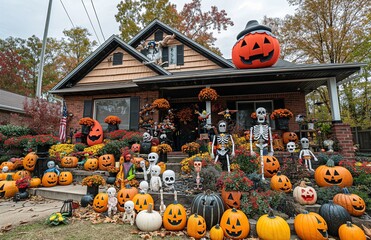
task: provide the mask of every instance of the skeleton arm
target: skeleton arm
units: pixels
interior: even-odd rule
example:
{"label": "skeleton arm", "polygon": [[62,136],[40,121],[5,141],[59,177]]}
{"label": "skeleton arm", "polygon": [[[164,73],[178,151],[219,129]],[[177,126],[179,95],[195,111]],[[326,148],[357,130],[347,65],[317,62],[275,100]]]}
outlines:
{"label": "skeleton arm", "polygon": [[253,127],[251,127],[250,130],[250,140],[249,138],[250,144],[250,150],[251,156],[253,154],[252,139],[253,131]]}
{"label": "skeleton arm", "polygon": [[214,135],[212,143],[211,150],[209,151],[211,151],[210,155],[213,160],[215,156],[214,155],[214,146],[216,138],[216,135]]}
{"label": "skeleton arm", "polygon": [[232,150],[231,157],[234,157],[235,155],[235,146],[234,142],[233,137],[231,134],[230,137],[232,144]]}
{"label": "skeleton arm", "polygon": [[299,159],[301,159],[302,158],[303,150],[301,150],[299,154]]}
{"label": "skeleton arm", "polygon": [[318,160],[314,154],[313,155],[312,151],[309,151],[310,155],[312,155],[314,160],[317,161],[318,161]]}
{"label": "skeleton arm", "polygon": [[271,149],[270,156],[273,156],[274,151],[273,147],[273,143],[272,134],[271,127],[268,127],[269,134],[270,148]]}

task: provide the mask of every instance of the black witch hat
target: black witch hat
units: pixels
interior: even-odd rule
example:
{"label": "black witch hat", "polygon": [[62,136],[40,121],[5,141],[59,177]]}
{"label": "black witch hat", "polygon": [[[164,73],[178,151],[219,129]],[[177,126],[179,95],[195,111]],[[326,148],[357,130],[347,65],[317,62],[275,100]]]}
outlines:
{"label": "black witch hat", "polygon": [[259,30],[267,31],[271,32],[271,28],[268,27],[264,25],[259,25],[258,21],[256,20],[250,20],[246,25],[245,29],[238,34],[237,36],[237,40],[248,33]]}

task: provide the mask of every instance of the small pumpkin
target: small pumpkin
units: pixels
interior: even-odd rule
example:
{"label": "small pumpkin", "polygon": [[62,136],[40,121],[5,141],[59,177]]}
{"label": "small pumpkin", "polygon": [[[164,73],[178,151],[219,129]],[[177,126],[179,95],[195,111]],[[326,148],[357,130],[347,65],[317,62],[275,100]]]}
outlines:
{"label": "small pumpkin", "polygon": [[133,157],[131,161],[132,161],[133,165],[134,164],[136,169],[141,169],[140,164],[141,161],[144,161],[146,163],[146,167],[150,166],[149,165],[148,161],[145,161],[144,158],[140,157]]}
{"label": "small pumpkin", "polygon": [[343,188],[343,193],[336,194],[333,199],[333,203],[340,205],[346,209],[351,215],[356,216],[362,216],[366,210],[366,206],[365,202],[361,197],[356,194],[351,194],[347,188]]}
{"label": "small pumpkin", "polygon": [[163,215],[163,226],[164,226],[166,230],[173,231],[180,231],[184,229],[186,225],[187,221],[187,216],[186,211],[183,205],[179,204],[176,200],[174,203],[167,206]]}
{"label": "small pumpkin", "polygon": [[159,212],[153,210],[153,203],[149,203],[148,207],[149,208],[139,212],[135,220],[137,228],[142,231],[149,232],[156,231],[160,229],[162,225],[162,218]]}
{"label": "small pumpkin", "polygon": [[256,224],[256,230],[259,237],[259,238],[263,239],[272,240],[276,239],[285,240],[290,240],[291,235],[290,232],[290,228],[287,222],[282,218],[274,215],[272,209],[270,209],[268,214],[262,215],[258,220]]}
{"label": "small pumpkin", "polygon": [[35,188],[40,186],[41,184],[41,179],[37,177],[33,177],[32,179],[31,177],[30,184],[30,188]]}
{"label": "small pumpkin", "polygon": [[98,169],[98,159],[94,158],[88,158],[84,164],[84,170],[90,171],[94,171]]}
{"label": "small pumpkin", "polygon": [[347,221],[351,221],[351,217],[350,215],[345,208],[337,204],[334,204],[332,200],[329,201],[329,202],[322,205],[319,210],[319,214],[324,218],[328,226],[328,233],[333,236],[338,236],[338,230],[341,225],[346,223]]}
{"label": "small pumpkin", "polygon": [[6,179],[7,180],[4,180],[0,181],[0,199],[3,198],[10,198],[15,196],[15,195],[18,191],[18,189],[14,180],[12,180],[12,176],[10,175],[8,175]]}
{"label": "small pumpkin", "polygon": [[192,237],[196,239],[199,239],[204,237],[206,233],[206,223],[204,218],[196,213],[194,214],[193,214],[188,218],[187,227],[187,233],[189,237]]}
{"label": "small pumpkin", "polygon": [[154,201],[151,195],[147,193],[142,192],[140,193],[139,193],[134,196],[132,201],[134,202],[134,207],[137,212],[144,210],[147,210],[149,204],[154,204]]}
{"label": "small pumpkin", "polygon": [[131,187],[128,183],[125,187],[125,188],[120,189],[117,194],[117,198],[118,202],[117,207],[120,212],[124,212],[125,211],[124,206],[125,202],[133,199],[136,194],[138,194],[138,189],[134,187]]}
{"label": "small pumpkin", "polygon": [[366,236],[363,230],[359,227],[349,221],[347,221],[347,223],[340,226],[338,231],[340,240],[351,240],[355,239],[360,240],[366,240]]}
{"label": "small pumpkin", "polygon": [[42,185],[45,187],[52,187],[57,185],[58,181],[58,175],[54,172],[48,172],[44,173],[44,174],[42,178]]}
{"label": "small pumpkin", "polygon": [[322,187],[334,186],[345,187],[351,186],[353,183],[353,178],[349,170],[344,167],[340,166],[335,166],[333,159],[329,159],[326,164],[327,165],[322,165],[318,167],[315,171],[314,177],[317,184],[318,185]]}
{"label": "small pumpkin", "polygon": [[1,171],[5,165],[6,166],[7,166],[9,171],[15,170],[14,169],[14,163],[9,161],[4,161],[6,162],[2,162],[0,166]]}
{"label": "small pumpkin", "polygon": [[294,142],[297,143],[298,141],[298,137],[296,133],[294,132],[286,132],[284,133],[283,133],[282,137],[284,145],[285,144],[286,144],[290,142]]}
{"label": "small pumpkin", "polygon": [[93,208],[95,212],[102,213],[107,211],[108,209],[108,194],[106,193],[98,193],[95,197],[93,201]]}
{"label": "small pumpkin", "polygon": [[247,237],[250,230],[250,225],[247,216],[240,210],[233,208],[234,209],[229,209],[224,212],[221,219],[220,224],[224,232],[224,236],[228,238],[235,239],[242,239]]}
{"label": "small pumpkin", "polygon": [[31,152],[29,153],[24,157],[23,161],[23,165],[24,169],[29,171],[33,171],[36,165],[38,157],[35,152]]}
{"label": "small pumpkin", "polygon": [[278,171],[276,175],[271,178],[271,184],[270,182],[271,189],[278,191],[289,192],[292,190],[292,186],[291,182],[288,177],[280,173],[282,172]]}
{"label": "small pumpkin", "polygon": [[73,156],[66,156],[61,159],[61,166],[65,168],[73,168],[77,167],[78,163],[78,158]]}
{"label": "small pumpkin", "polygon": [[162,175],[165,170],[166,172],[166,164],[164,162],[160,162],[156,164],[158,165],[156,166],[160,166],[161,172]]}
{"label": "small pumpkin", "polygon": [[277,174],[277,173],[280,169],[280,164],[277,158],[273,156],[263,156],[264,170],[264,177],[269,178],[270,178]]}
{"label": "small pumpkin", "polygon": [[94,120],[94,124],[91,128],[89,133],[87,137],[87,143],[90,147],[91,146],[102,143],[103,141],[103,129],[100,123],[96,120]]}
{"label": "small pumpkin", "polygon": [[103,171],[106,171],[108,167],[114,167],[115,165],[115,159],[113,154],[103,154],[105,155],[101,155],[98,159],[99,169]]}
{"label": "small pumpkin", "polygon": [[153,144],[152,142],[151,152],[157,152],[158,148],[158,146],[157,145],[159,144],[154,145]]}
{"label": "small pumpkin", "polygon": [[317,193],[314,188],[311,187],[306,185],[305,182],[306,181],[301,181],[300,185],[294,188],[293,195],[294,199],[299,203],[305,205],[311,205],[316,203],[317,199]]}
{"label": "small pumpkin", "polygon": [[133,145],[132,143],[131,150],[133,153],[139,153],[140,151],[140,144],[136,143],[134,143]]}
{"label": "small pumpkin", "polygon": [[328,229],[326,221],[319,214],[312,212],[304,211],[304,212],[297,215],[294,220],[294,226],[296,234],[298,235],[300,239],[305,240],[324,240],[328,239],[328,234],[327,229]]}
{"label": "small pumpkin", "polygon": [[59,185],[70,185],[73,181],[73,176],[71,172],[67,171],[63,171],[59,174],[58,181]]}
{"label": "small pumpkin", "polygon": [[241,200],[242,194],[240,191],[227,191],[223,188],[221,192],[221,198],[222,198],[226,209],[229,209],[234,208],[239,209],[241,204]]}
{"label": "small pumpkin", "polygon": [[224,238],[224,232],[222,228],[221,228],[219,224],[216,224],[216,225],[212,227],[209,233],[210,237],[211,240],[223,240]]}
{"label": "small pumpkin", "polygon": [[31,175],[29,171],[25,170],[20,170],[16,172],[13,176],[13,180],[18,180],[25,177],[31,177]]}

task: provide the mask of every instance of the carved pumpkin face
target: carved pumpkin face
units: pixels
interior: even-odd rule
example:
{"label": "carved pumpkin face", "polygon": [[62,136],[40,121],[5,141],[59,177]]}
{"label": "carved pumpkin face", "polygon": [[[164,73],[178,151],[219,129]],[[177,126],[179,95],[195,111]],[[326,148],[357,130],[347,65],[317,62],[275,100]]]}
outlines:
{"label": "carved pumpkin face", "polygon": [[95,197],[93,201],[93,207],[94,211],[99,213],[106,212],[108,209],[108,194],[106,193],[98,193]]}
{"label": "carved pumpkin face", "polygon": [[0,199],[3,198],[9,198],[14,197],[14,196],[18,191],[18,189],[15,183],[15,181],[11,180],[11,176],[7,176],[7,180],[0,181]]}
{"label": "carved pumpkin face", "polygon": [[273,156],[263,156],[264,166],[264,175],[266,178],[270,178],[277,174],[277,173],[280,169],[280,164],[278,160],[278,159]]}
{"label": "carved pumpkin face", "polygon": [[103,141],[103,131],[102,127],[98,121],[96,120],[94,120],[94,124],[89,133],[87,137],[87,143],[90,147],[91,146],[102,143]]}
{"label": "carved pumpkin face", "polygon": [[290,142],[293,142],[297,143],[298,141],[298,137],[296,133],[294,132],[286,132],[281,136],[283,136],[283,140],[284,144],[286,144]]}
{"label": "carved pumpkin face", "polygon": [[341,166],[334,166],[333,161],[329,161],[326,165],[322,165],[318,167],[315,171],[315,179],[317,184],[322,187],[332,186],[347,187],[352,185],[353,183],[353,178],[349,170]]}
{"label": "carved pumpkin face", "polygon": [[14,164],[12,162],[6,161],[7,162],[2,162],[0,166],[1,171],[2,170],[4,166],[7,166],[9,171],[15,170],[14,169]]}
{"label": "carved pumpkin face", "polygon": [[224,231],[224,235],[228,238],[235,239],[241,239],[246,238],[249,232],[250,228],[249,224],[248,219],[245,214],[241,211],[236,209],[229,209],[224,212],[220,222],[220,225]]}
{"label": "carved pumpkin face", "polygon": [[271,184],[270,184],[272,189],[278,191],[289,192],[292,190],[292,186],[291,182],[288,178],[288,177],[280,173],[282,172],[278,171],[277,175],[273,176],[271,179]]}
{"label": "carved pumpkin face", "polygon": [[313,204],[316,202],[317,198],[317,194],[314,188],[310,187],[311,186],[306,186],[304,181],[302,181],[300,185],[296,187],[295,188],[293,192],[294,199],[299,203],[308,205]]}
{"label": "carved pumpkin face", "polygon": [[240,208],[240,202],[242,195],[242,193],[238,191],[225,191],[223,188],[221,195],[222,198],[226,208],[228,209],[231,208],[236,208],[236,209]]}
{"label": "carved pumpkin face", "polygon": [[150,204],[150,202],[153,206],[154,202],[154,201],[151,195],[142,193],[139,193],[135,195],[132,201],[134,202],[134,207],[137,212],[141,211],[142,210],[147,210],[148,208],[148,204]]}
{"label": "carved pumpkin face", "polygon": [[258,68],[267,67],[271,66],[276,63],[280,54],[280,48],[278,40],[273,36],[265,32],[259,33],[256,32],[247,34],[237,41],[232,50],[232,60],[235,66],[240,69],[249,68]]}
{"label": "carved pumpkin face", "polygon": [[206,232],[206,224],[205,219],[201,216],[195,213],[189,217],[187,224],[187,234],[191,237],[198,239],[199,239],[205,236]]}
{"label": "carved pumpkin face", "polygon": [[99,164],[99,169],[103,171],[106,171],[108,167],[112,166],[113,168],[115,164],[115,159],[113,154],[106,154],[101,156],[100,156],[98,160]]}
{"label": "carved pumpkin face", "polygon": [[148,161],[145,161],[144,158],[140,157],[135,157],[131,160],[132,162],[135,166],[136,169],[141,169],[141,167],[140,162],[143,161],[144,161],[147,168],[149,165]]}
{"label": "carved pumpkin face", "polygon": [[319,239],[323,240],[328,239],[328,233],[327,231],[328,227],[326,221],[318,214],[313,212],[309,212],[305,211],[305,212],[297,215],[294,220],[294,225],[295,231],[300,238],[301,239]]}
{"label": "carved pumpkin face", "polygon": [[21,171],[17,171],[13,176],[13,180],[18,180],[25,177],[31,177],[31,175],[29,171],[25,170],[19,170]]}
{"label": "carved pumpkin face", "polygon": [[59,185],[68,185],[72,183],[73,181],[73,177],[72,173],[67,171],[64,171],[60,173],[58,181]]}
{"label": "carved pumpkin face", "polygon": [[89,158],[89,160],[88,158],[84,164],[84,169],[88,171],[93,171],[98,169],[98,159],[94,158]]}
{"label": "carved pumpkin face", "polygon": [[42,178],[42,185],[45,187],[52,187],[57,185],[58,181],[58,175],[54,172],[48,172],[44,174]]}
{"label": "carved pumpkin face", "polygon": [[61,166],[65,168],[73,168],[77,166],[78,162],[78,158],[77,157],[69,156],[65,156],[67,157],[63,157],[61,161]]}
{"label": "carved pumpkin face", "polygon": [[131,149],[131,151],[135,153],[139,153],[140,151],[140,144],[134,143],[136,144],[132,144]]}
{"label": "carved pumpkin face", "polygon": [[165,228],[166,229],[172,231],[178,231],[183,230],[186,225],[187,219],[186,211],[184,207],[180,204],[176,203],[177,204],[172,204],[168,205],[164,213],[163,218],[163,224]]}
{"label": "carved pumpkin face", "polygon": [[128,185],[124,188],[120,189],[118,193],[117,194],[118,205],[117,206],[119,211],[123,212],[125,211],[124,206],[125,202],[133,199],[136,194],[138,194],[138,189],[129,185]]}
{"label": "carved pumpkin face", "polygon": [[334,196],[333,200],[336,204],[340,205],[346,209],[351,215],[356,216],[362,216],[366,210],[366,206],[365,202],[361,197],[356,194],[350,193],[348,189],[347,188],[343,188],[343,193],[339,193]]}
{"label": "carved pumpkin face", "polygon": [[31,152],[29,153],[24,157],[23,162],[23,166],[25,170],[32,171],[34,170],[38,157],[34,152]]}

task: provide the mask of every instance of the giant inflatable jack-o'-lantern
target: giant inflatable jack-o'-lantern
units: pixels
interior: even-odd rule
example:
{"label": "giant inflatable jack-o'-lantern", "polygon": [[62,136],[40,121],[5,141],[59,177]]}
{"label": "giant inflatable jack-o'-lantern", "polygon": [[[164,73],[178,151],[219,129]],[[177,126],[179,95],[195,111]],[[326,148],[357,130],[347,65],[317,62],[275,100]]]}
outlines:
{"label": "giant inflatable jack-o'-lantern", "polygon": [[271,29],[268,27],[263,25],[259,25],[256,20],[252,20],[247,23],[246,28],[237,36],[238,42],[233,46],[232,53],[232,60],[235,66],[240,69],[251,68],[258,68],[267,67],[271,66],[276,63],[279,57],[280,53],[280,48],[279,43],[275,36],[271,33]]}
{"label": "giant inflatable jack-o'-lantern", "polygon": [[90,147],[91,146],[102,143],[103,141],[103,129],[99,122],[96,120],[94,120],[94,124],[91,129],[87,137],[87,143]]}

